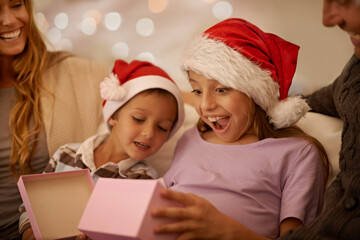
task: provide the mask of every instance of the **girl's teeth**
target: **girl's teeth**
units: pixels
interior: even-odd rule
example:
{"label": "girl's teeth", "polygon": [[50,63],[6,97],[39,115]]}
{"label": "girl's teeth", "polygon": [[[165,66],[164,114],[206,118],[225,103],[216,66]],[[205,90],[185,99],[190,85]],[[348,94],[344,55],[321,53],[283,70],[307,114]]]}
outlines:
{"label": "girl's teeth", "polygon": [[219,120],[219,119],[223,119],[225,117],[208,117],[208,120],[212,122],[215,122]]}

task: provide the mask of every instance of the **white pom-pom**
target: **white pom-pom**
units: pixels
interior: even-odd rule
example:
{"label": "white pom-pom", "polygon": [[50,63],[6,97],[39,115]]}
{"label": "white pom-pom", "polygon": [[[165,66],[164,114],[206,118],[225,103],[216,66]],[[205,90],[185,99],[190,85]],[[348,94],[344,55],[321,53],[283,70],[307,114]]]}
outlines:
{"label": "white pom-pom", "polygon": [[125,97],[126,93],[125,89],[122,87],[120,85],[118,77],[112,73],[111,72],[110,76],[105,78],[100,84],[100,94],[103,99],[111,101],[120,101]]}
{"label": "white pom-pom", "polygon": [[285,100],[279,102],[273,106],[273,108],[268,111],[268,116],[270,117],[270,121],[277,129],[288,127],[295,123],[310,110],[310,108],[306,101],[299,96],[295,96],[293,97],[289,97]]}

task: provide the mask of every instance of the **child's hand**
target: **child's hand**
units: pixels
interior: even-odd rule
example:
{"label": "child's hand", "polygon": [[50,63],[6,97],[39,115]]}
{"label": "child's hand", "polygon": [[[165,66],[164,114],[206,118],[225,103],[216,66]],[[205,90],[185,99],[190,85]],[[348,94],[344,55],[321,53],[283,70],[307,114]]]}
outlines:
{"label": "child's hand", "polygon": [[22,236],[22,240],[35,240],[35,239],[32,228],[31,227],[27,229],[23,232]]}
{"label": "child's hand", "polygon": [[152,209],[152,216],[156,217],[176,219],[180,221],[172,223],[158,225],[154,227],[154,233],[181,233],[177,239],[178,240],[193,239],[240,239],[248,230],[235,220],[219,212],[210,202],[205,199],[192,194],[186,194],[179,192],[172,191],[164,188],[161,192],[162,197],[183,204],[185,208],[177,207],[160,207]]}

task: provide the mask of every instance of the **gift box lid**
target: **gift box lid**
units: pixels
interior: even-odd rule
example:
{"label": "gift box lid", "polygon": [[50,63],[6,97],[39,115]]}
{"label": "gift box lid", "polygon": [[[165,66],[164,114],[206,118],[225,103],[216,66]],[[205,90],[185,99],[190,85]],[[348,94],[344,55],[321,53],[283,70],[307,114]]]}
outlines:
{"label": "gift box lid", "polygon": [[58,239],[65,238],[77,235],[82,233],[77,228],[78,224],[94,187],[94,183],[91,177],[89,170],[78,170],[72,171],[53,173],[35,174],[25,175],[21,176],[17,184],[35,237],[37,239]]}
{"label": "gift box lid", "polygon": [[159,192],[163,187],[158,180],[138,179],[118,179],[100,178],[97,182],[79,223],[79,229],[93,240],[124,240],[137,239],[150,240],[155,239],[159,240],[172,239],[176,238],[176,234],[158,235],[153,234],[153,228],[155,224],[166,223],[172,221],[168,219],[153,218],[150,213],[151,208],[158,206],[175,206],[179,208],[180,204],[167,200],[161,197]]}

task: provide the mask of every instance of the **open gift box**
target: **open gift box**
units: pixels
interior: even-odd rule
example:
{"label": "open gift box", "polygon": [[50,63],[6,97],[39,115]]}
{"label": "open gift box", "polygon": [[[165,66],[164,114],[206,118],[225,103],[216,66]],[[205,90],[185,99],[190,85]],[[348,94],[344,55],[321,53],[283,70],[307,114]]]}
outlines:
{"label": "open gift box", "polygon": [[158,180],[150,180],[140,179],[136,180],[130,179],[120,179],[100,178],[97,182],[79,224],[79,229],[92,239],[95,240],[162,240],[174,239],[178,236],[174,234],[160,235],[153,234],[153,228],[156,224],[167,223],[172,220],[166,219],[153,218],[150,213],[151,208],[158,206],[174,206],[179,207],[180,205],[165,199],[161,197],[159,192],[163,187]]}
{"label": "open gift box", "polygon": [[27,175],[21,176],[18,182],[18,186],[36,239],[62,239],[74,237],[82,232],[94,240],[128,240],[133,239],[150,240],[154,239],[161,240],[175,239],[176,235],[172,234],[162,235],[155,235],[152,230],[155,224],[165,223],[172,220],[153,218],[150,213],[151,208],[157,206],[181,206],[162,198],[159,192],[163,187],[158,180],[99,178],[95,186],[88,169],[64,172]]}
{"label": "open gift box", "polygon": [[86,205],[94,187],[94,183],[88,170],[71,171],[56,173],[34,174],[21,176],[17,184],[25,207],[27,212],[34,235],[36,239],[59,239],[74,236],[81,234],[77,227]]}

